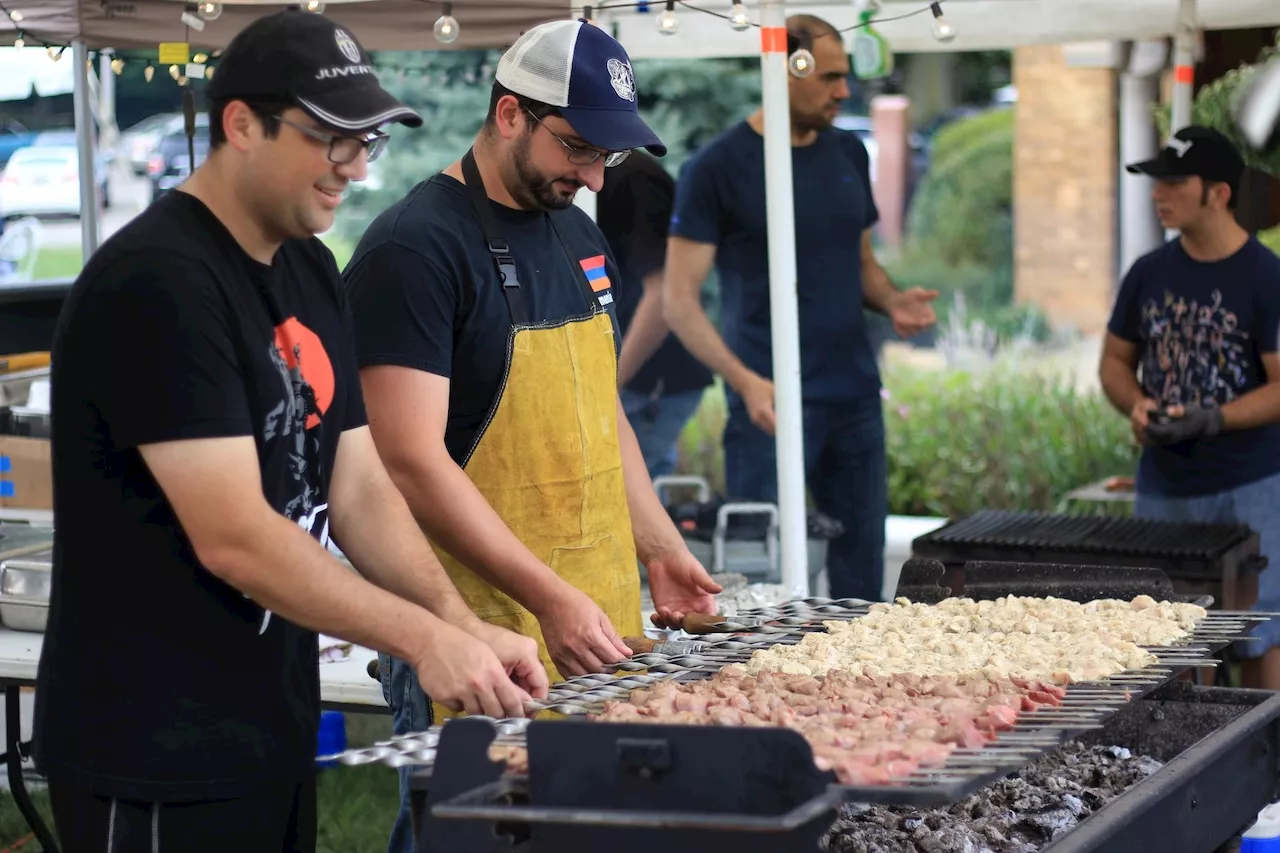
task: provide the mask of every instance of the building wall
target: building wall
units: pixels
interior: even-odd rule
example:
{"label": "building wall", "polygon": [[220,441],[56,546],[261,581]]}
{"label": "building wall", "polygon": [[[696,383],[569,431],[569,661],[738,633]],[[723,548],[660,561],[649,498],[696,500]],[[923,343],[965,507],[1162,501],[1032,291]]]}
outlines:
{"label": "building wall", "polygon": [[1103,332],[1110,313],[1117,279],[1117,104],[1115,71],[1102,68],[1074,68],[1067,65],[1060,45],[1021,47],[1013,55],[1013,82],[1018,93],[1014,155],[1014,200],[1015,299],[1038,304],[1056,328],[1075,329],[1088,334]]}

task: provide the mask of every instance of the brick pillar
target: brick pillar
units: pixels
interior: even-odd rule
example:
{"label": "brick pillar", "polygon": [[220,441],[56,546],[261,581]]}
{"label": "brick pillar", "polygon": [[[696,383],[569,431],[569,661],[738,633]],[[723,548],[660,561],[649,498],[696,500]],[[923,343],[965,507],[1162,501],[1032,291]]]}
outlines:
{"label": "brick pillar", "polygon": [[1117,259],[1117,105],[1115,72],[1109,69],[1069,67],[1058,45],[1019,47],[1013,56],[1013,82],[1018,93],[1015,121],[1014,182],[1015,299],[1039,305],[1056,328],[1074,328],[1090,334],[1103,331],[1112,306]]}
{"label": "brick pillar", "polygon": [[873,177],[875,202],[880,216],[877,230],[881,239],[895,249],[901,246],[903,230],[909,161],[908,135],[910,131],[909,102],[906,97],[898,95],[883,95],[874,98],[870,106],[877,151],[876,173]]}

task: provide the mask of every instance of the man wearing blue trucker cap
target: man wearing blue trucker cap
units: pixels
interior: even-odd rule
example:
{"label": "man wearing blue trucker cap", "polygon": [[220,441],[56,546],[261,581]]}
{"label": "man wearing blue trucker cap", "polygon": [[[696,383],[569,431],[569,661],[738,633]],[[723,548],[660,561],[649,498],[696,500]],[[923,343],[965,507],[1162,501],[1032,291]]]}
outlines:
{"label": "man wearing blue trucker cap", "polygon": [[[305,853],[316,850],[315,762],[320,704],[317,631],[410,659],[422,681],[455,708],[503,716],[523,714],[529,694],[546,695],[535,642],[478,620],[455,591],[381,463],[367,426],[342,281],[332,255],[314,235],[329,228],[348,182],[361,179],[387,138],[378,128],[391,120],[418,126],[422,119],[381,89],[361,47],[347,31],[322,16],[288,10],[252,23],[228,45],[210,89],[210,152],[191,178],[140,215],[95,252],[71,291],[54,337],[52,386],[55,516],[53,591],[36,692],[35,759],[47,778],[58,834],[65,853]],[[343,566],[326,548],[332,537],[358,571]]]}
{"label": "man wearing blue trucker cap", "polygon": [[[665,147],[638,115],[636,87],[629,58],[616,40],[585,21],[556,21],[529,30],[501,58],[486,120],[470,151],[458,162],[423,181],[370,225],[345,272],[356,323],[356,348],[375,442],[389,470],[466,601],[482,619],[536,639],[549,680],[601,670],[631,654],[623,639],[642,633],[642,598],[637,558],[646,565],[658,624],[677,624],[687,612],[712,612],[717,586],[689,551],[657,496],[619,398],[616,369],[620,338],[613,299],[619,272],[603,235],[573,201],[580,188],[600,189],[605,168],[622,161],[634,147],[665,155]],[[412,668],[392,655],[382,658],[384,686],[398,733],[424,729],[445,712],[426,698]],[[412,850],[410,819],[403,806],[389,843],[392,853]]]}

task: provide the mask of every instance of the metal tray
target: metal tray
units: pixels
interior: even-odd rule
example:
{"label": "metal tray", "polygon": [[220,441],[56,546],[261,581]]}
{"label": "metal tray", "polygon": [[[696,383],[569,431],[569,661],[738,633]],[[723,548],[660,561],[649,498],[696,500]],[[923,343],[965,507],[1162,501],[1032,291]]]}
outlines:
{"label": "metal tray", "polygon": [[52,581],[52,549],[41,546],[32,546],[25,553],[0,560],[0,624],[13,630],[42,633],[46,630]]}

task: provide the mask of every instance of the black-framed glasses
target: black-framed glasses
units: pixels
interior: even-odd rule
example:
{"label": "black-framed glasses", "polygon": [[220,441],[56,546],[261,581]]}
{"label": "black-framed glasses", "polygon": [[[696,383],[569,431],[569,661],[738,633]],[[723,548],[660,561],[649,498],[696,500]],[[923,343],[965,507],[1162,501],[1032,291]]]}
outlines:
{"label": "black-framed glasses", "polygon": [[346,136],[327,132],[297,123],[276,115],[274,118],[316,140],[329,145],[328,159],[335,164],[342,165],[348,164],[355,160],[362,150],[367,151],[367,162],[373,162],[385,148],[389,138],[387,134],[377,131],[359,136]]}
{"label": "black-framed glasses", "polygon": [[601,157],[605,158],[605,167],[616,166],[625,160],[630,154],[630,150],[614,151],[603,151],[597,148],[577,147],[570,144],[549,128],[529,109],[525,108],[526,112],[532,120],[542,127],[567,150],[569,162],[578,165],[591,165],[598,161]]}

